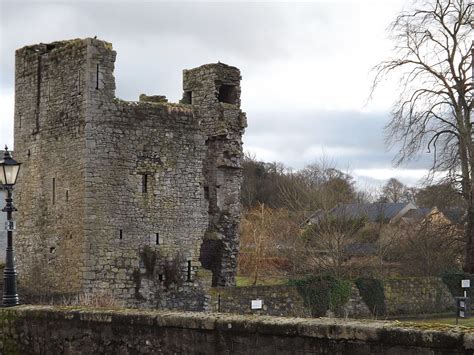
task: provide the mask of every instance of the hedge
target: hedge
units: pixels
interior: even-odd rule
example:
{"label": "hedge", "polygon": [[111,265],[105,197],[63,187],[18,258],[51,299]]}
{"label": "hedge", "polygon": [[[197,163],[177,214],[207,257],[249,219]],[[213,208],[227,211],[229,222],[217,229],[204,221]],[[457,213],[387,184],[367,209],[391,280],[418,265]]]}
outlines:
{"label": "hedge", "polygon": [[351,281],[342,280],[330,275],[312,275],[303,279],[291,280],[287,283],[292,286],[296,286],[304,301],[306,306],[309,308],[313,317],[325,316],[328,310],[339,313],[341,308],[346,304],[349,299],[351,291]]}
{"label": "hedge", "polygon": [[382,281],[378,279],[367,277],[362,277],[355,280],[355,283],[359,290],[360,295],[367,306],[374,316],[381,316],[386,314],[386,307],[384,289]]}

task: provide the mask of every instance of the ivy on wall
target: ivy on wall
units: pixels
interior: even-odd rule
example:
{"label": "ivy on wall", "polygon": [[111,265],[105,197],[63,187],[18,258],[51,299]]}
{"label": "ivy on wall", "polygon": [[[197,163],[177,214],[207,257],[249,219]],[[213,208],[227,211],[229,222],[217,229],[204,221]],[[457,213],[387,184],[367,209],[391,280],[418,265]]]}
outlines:
{"label": "ivy on wall", "polygon": [[343,306],[348,302],[351,291],[351,282],[346,280],[342,280],[330,275],[313,275],[302,279],[294,280],[290,280],[288,285],[295,286],[305,302],[305,306],[309,308],[313,317],[325,316],[328,310],[338,313]]}
{"label": "ivy on wall", "polygon": [[355,283],[363,300],[370,310],[374,316],[380,316],[386,314],[386,307],[384,289],[382,281],[378,279],[367,277],[362,277],[355,280]]}
{"label": "ivy on wall", "polygon": [[142,274],[139,268],[134,270],[132,273],[132,277],[135,284],[135,297],[138,299],[143,299],[140,293],[141,284],[144,276],[154,281],[158,285],[162,285],[166,290],[173,286],[179,287],[185,282],[185,276],[183,272],[183,266],[185,262],[185,259],[182,253],[178,252],[172,256],[164,254],[164,253],[149,246],[145,246],[140,253],[140,257],[146,273]]}
{"label": "ivy on wall", "polygon": [[464,279],[470,279],[471,288],[467,289],[467,296],[471,298],[474,294],[472,290],[474,286],[474,275],[466,273],[460,272],[445,272],[441,277],[443,281],[447,286],[449,290],[453,297],[459,297],[464,296],[464,291],[461,286],[461,281]]}

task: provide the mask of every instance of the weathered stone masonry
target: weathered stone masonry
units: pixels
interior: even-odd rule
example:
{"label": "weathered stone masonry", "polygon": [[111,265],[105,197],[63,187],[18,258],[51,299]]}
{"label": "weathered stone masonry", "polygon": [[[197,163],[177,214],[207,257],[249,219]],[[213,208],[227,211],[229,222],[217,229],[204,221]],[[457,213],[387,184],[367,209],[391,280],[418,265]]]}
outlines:
{"label": "weathered stone masonry", "polygon": [[15,156],[24,163],[16,192],[18,229],[16,241],[20,286],[31,294],[48,291],[59,294],[100,293],[110,295],[128,305],[198,310],[209,309],[207,289],[211,284],[225,286],[234,284],[238,246],[239,204],[241,174],[242,136],[246,123],[245,115],[240,109],[240,73],[238,69],[219,63],[184,71],[184,94],[181,104],[169,104],[164,97],[141,95],[140,102],[126,102],[115,98],[115,81],[113,73],[116,54],[109,43],[92,38],[24,47],[16,52]]}
{"label": "weathered stone masonry", "polygon": [[232,315],[182,312],[131,310],[92,310],[38,306],[22,306],[0,310],[0,353],[5,354],[233,354],[306,354],[403,355],[465,355],[474,353],[474,335],[470,328],[410,323],[342,320],[323,318],[311,319]]}
{"label": "weathered stone masonry", "polygon": [[209,223],[201,250],[201,261],[205,267],[213,271],[213,286],[220,286],[235,285],[234,275],[237,264],[238,245],[236,239],[240,217],[241,156],[242,152],[241,142],[242,128],[246,126],[246,116],[240,109],[240,72],[234,68],[220,63],[216,65],[205,65],[192,70],[185,70],[183,84],[184,93],[182,102],[192,103],[195,108],[195,112],[202,122],[206,136],[206,157],[204,161],[205,193],[208,203]]}

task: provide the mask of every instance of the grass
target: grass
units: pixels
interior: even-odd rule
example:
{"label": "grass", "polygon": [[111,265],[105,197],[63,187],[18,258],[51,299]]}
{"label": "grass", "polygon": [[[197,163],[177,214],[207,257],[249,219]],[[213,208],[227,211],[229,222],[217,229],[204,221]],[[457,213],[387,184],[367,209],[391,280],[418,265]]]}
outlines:
{"label": "grass", "polygon": [[[456,318],[454,317],[450,317],[448,318],[432,318],[426,319],[410,320],[413,322],[425,323],[434,324],[439,324],[456,325]],[[458,324],[462,326],[469,327],[474,327],[474,318],[460,318]]]}
{"label": "grass", "polygon": [[[287,284],[288,280],[287,278],[271,277],[262,277],[257,280],[257,286],[264,286],[283,285]],[[236,280],[237,287],[253,286],[253,279],[252,277],[244,276],[238,276],[237,275]]]}

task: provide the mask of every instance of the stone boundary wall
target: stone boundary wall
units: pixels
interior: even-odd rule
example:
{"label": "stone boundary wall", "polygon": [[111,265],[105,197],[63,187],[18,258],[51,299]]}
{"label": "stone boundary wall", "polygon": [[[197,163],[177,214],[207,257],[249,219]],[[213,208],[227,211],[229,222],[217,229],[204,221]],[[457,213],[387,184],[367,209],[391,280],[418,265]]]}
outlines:
{"label": "stone boundary wall", "polygon": [[[253,314],[295,317],[310,317],[310,311],[305,305],[302,297],[295,286],[274,285],[273,286],[257,286],[222,288],[218,287],[210,289],[211,303],[211,311],[238,314]],[[409,278],[386,279],[382,280],[384,290],[387,316],[403,316],[423,314],[445,313],[454,310],[454,299],[442,279],[437,277],[413,277]],[[363,300],[357,287],[354,282],[348,302],[335,314],[340,317],[359,318],[372,318],[373,316],[370,310]],[[261,299],[264,307],[260,310],[252,310],[250,306],[252,300]]]}
{"label": "stone boundary wall", "polygon": [[423,354],[474,354],[474,333],[465,328],[446,327],[438,330],[415,328],[401,323],[342,320],[322,318],[317,319],[285,318],[262,316],[240,316],[219,314],[166,312],[137,310],[100,310],[55,308],[51,306],[22,306],[0,310],[0,354],[132,354],[142,353],[215,354],[289,354],[300,353],[323,354]]}
{"label": "stone boundary wall", "polygon": [[[220,287],[211,289],[211,311],[218,312],[240,314],[252,314],[293,317],[305,317],[310,316],[310,312],[306,309],[303,299],[295,287],[287,286],[251,286],[247,287]],[[262,309],[258,310],[251,310],[251,300],[262,300]]]}
{"label": "stone boundary wall", "polygon": [[435,277],[406,277],[408,278],[386,279],[383,280],[384,290],[386,301],[387,315],[406,315],[430,313],[441,313],[453,310],[454,304],[454,300],[448,288],[441,278]]}

